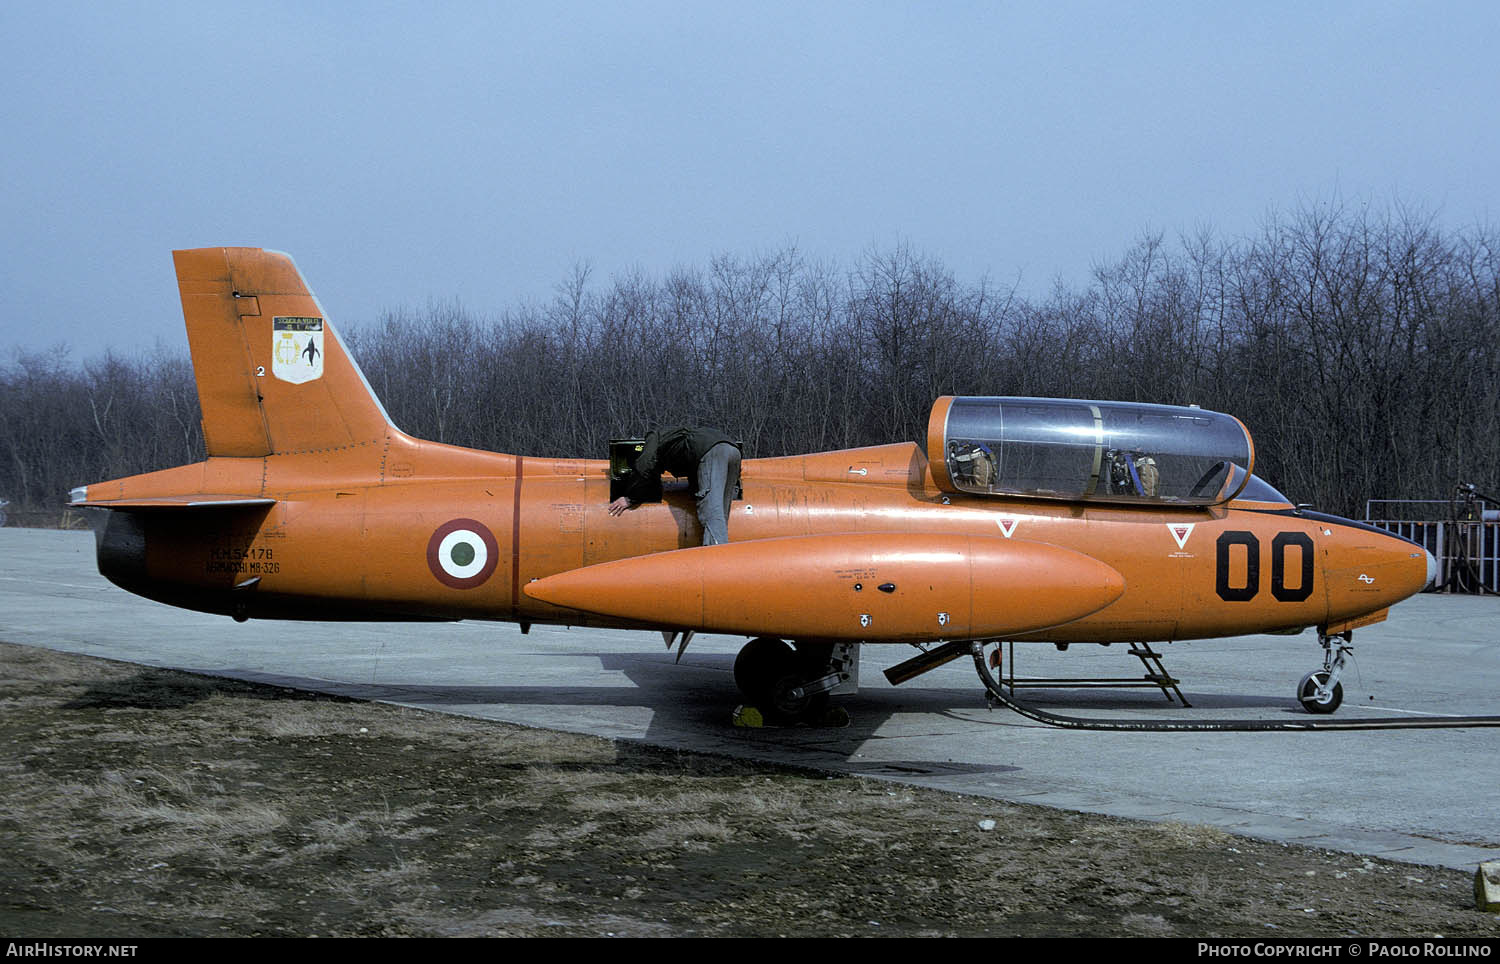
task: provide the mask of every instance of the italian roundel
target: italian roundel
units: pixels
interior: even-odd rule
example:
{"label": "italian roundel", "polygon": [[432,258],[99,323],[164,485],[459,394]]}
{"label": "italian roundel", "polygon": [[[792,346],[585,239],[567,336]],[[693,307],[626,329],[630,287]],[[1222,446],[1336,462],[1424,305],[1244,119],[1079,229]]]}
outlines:
{"label": "italian roundel", "polygon": [[427,549],[427,562],[432,573],[443,584],[455,589],[471,589],[481,585],[493,574],[499,559],[498,545],[491,531],[484,524],[472,519],[455,519],[438,528],[430,538]]}

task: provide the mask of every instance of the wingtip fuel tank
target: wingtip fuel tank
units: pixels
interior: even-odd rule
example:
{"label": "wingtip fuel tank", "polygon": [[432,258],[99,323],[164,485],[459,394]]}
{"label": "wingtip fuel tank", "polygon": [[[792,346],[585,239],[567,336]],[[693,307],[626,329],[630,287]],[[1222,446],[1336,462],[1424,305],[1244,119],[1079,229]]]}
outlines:
{"label": "wingtip fuel tank", "polygon": [[603,563],[553,575],[526,585],[526,594],[552,604],[634,622],[708,632],[780,635],[787,638],[855,641],[872,638],[920,641],[1000,637],[1060,625],[1104,609],[1124,592],[1124,578],[1110,566],[1077,552],[1049,544],[980,536],[903,533],[851,533],[765,539],[672,551]]}

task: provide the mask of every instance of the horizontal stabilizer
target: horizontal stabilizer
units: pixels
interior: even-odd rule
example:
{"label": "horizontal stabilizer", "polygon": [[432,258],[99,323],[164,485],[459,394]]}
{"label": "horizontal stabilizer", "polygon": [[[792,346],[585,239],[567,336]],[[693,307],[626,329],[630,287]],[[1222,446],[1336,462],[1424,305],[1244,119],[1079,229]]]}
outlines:
{"label": "horizontal stabilizer", "polygon": [[904,642],[1012,636],[1073,621],[1102,609],[1123,594],[1124,578],[1111,567],[1074,551],[1051,545],[996,537],[898,533],[863,533],[786,537],[684,549],[599,564],[546,577],[525,585],[527,594],[554,605],[657,626],[697,631],[827,640]]}
{"label": "horizontal stabilizer", "polygon": [[275,504],[276,500],[271,498],[233,495],[199,494],[106,500],[89,500],[85,491],[74,490],[73,498],[67,503],[70,508],[98,508],[135,511],[219,509],[267,507]]}

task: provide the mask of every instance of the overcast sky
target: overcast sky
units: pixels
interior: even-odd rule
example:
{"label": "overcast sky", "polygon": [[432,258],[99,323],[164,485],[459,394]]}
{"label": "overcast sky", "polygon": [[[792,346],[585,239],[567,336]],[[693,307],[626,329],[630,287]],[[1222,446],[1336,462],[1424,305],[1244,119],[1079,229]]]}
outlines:
{"label": "overcast sky", "polygon": [[385,309],[456,298],[480,316],[548,298],[577,262],[591,265],[597,282],[636,268],[654,277],[726,253],[749,256],[793,244],[810,257],[852,266],[865,252],[904,243],[970,282],[985,278],[1042,296],[1057,277],[1075,286],[1146,231],[1254,234],[1268,213],[1319,201],[1415,205],[1455,229],[1500,219],[1500,4],[1492,2],[1020,3],[267,3],[48,3],[0,3],[0,100],[6,137],[0,152],[0,355],[65,342],[79,360],[106,349],[186,348],[170,254],[173,248],[246,243],[290,252],[336,324],[371,322]]}

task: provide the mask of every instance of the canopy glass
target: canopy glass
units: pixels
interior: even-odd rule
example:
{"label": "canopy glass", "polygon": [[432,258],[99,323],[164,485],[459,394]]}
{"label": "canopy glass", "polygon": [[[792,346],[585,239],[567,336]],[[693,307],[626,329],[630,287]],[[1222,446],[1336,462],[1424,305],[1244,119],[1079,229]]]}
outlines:
{"label": "canopy glass", "polygon": [[929,423],[928,452],[938,482],[953,491],[1060,499],[1162,504],[1212,504],[1229,500],[1245,485],[1253,466],[1253,443],[1245,427],[1232,416],[1191,407],[1063,399],[949,396],[938,400]]}

